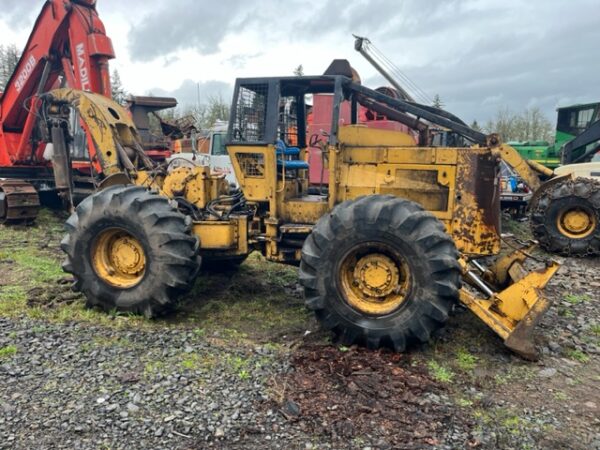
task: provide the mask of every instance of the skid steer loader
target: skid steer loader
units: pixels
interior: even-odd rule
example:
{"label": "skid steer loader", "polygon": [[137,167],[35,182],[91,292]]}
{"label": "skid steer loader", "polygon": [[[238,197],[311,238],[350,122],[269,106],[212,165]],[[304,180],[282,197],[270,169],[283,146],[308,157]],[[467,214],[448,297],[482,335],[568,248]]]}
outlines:
{"label": "skid steer loader", "polygon": [[[259,251],[270,261],[298,265],[307,305],[326,328],[333,331],[344,344],[359,344],[371,348],[388,347],[400,352],[415,342],[427,342],[433,332],[444,324],[453,305],[460,301],[498,334],[509,348],[526,358],[536,357],[532,329],[550,304],[541,291],[559,267],[555,262],[539,262],[539,269],[529,272],[523,267],[532,247],[513,244],[515,251],[487,265],[487,259],[501,252],[498,170],[501,156],[496,136],[489,136],[485,146],[436,148],[416,144],[413,135],[339,123],[339,105],[344,101],[378,108],[391,116],[404,114],[396,110],[392,99],[355,83],[349,75],[237,79],[226,145],[241,189],[233,191],[221,175],[212,175],[207,167],[149,166],[136,150],[138,138],[132,123],[118,105],[96,104],[94,94],[59,89],[44,98],[48,118],[65,103],[81,109],[81,115],[97,138],[94,160],[114,171],[102,190],[82,201],[66,223],[67,233],[61,245],[67,256],[63,269],[71,274],[90,306],[155,316],[173,308],[179,296],[193,284],[201,264],[239,264],[251,251]],[[330,133],[306,135],[306,104],[312,94],[331,94],[333,103]],[[307,143],[321,148],[330,175],[328,189],[319,195],[308,195]],[[467,136],[473,131],[465,127],[456,130]]]}

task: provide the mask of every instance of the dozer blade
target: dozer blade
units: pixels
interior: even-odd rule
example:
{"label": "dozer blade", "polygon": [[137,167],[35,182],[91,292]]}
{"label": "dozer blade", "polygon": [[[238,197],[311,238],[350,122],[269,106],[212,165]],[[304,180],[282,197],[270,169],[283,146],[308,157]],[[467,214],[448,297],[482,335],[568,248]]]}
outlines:
{"label": "dozer blade", "polygon": [[38,213],[40,206],[40,202],[38,194],[34,186],[22,180],[0,180],[0,223],[6,222],[31,221],[35,219]]}
{"label": "dozer blade", "polygon": [[547,262],[545,268],[527,273],[522,266],[520,261],[516,261],[510,271],[513,276],[513,283],[506,288],[496,292],[473,272],[469,270],[467,264],[463,265],[465,278],[473,285],[478,287],[487,294],[489,298],[482,298],[463,287],[460,294],[460,300],[502,338],[506,346],[524,358],[531,360],[537,359],[538,355],[534,344],[533,333],[535,327],[548,308],[550,303],[543,293],[543,289],[561,266],[553,261]]}

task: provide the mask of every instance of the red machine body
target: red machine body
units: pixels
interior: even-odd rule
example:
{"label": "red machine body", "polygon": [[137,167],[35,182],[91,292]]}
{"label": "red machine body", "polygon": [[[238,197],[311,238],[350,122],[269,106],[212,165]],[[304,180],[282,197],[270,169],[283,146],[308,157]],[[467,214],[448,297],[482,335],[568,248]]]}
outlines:
{"label": "red machine body", "polygon": [[[308,135],[327,133],[330,132],[332,112],[333,96],[325,94],[318,94],[313,96],[313,105],[311,117],[309,117],[308,131]],[[408,127],[398,121],[389,120],[384,116],[380,115],[361,106],[358,107],[358,122],[372,128],[399,131],[411,134],[414,132]],[[313,147],[309,147],[309,161],[310,165],[309,174],[309,183],[312,185],[327,185],[329,181],[329,175],[327,170],[322,170],[323,164],[321,153],[321,149]],[[340,125],[351,124],[351,106],[349,102],[345,102],[341,105],[340,114]]]}
{"label": "red machine body", "polygon": [[43,7],[16,68],[6,87],[5,91],[0,97],[0,168],[41,166],[48,167],[49,163],[43,159],[44,146],[35,139],[34,130],[38,112],[39,95],[57,87],[62,86],[98,93],[111,97],[110,75],[108,61],[115,56],[110,38],[106,35],[104,26],[97,13],[94,0],[48,0]]}

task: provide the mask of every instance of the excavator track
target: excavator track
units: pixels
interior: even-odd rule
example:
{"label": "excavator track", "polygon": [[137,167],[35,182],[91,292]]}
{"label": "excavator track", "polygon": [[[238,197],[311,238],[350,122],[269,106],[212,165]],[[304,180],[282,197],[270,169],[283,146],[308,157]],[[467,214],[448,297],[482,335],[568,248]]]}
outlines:
{"label": "excavator track", "polygon": [[37,192],[34,186],[22,180],[0,180],[0,223],[10,222],[33,221],[37,216],[40,206],[40,200]]}

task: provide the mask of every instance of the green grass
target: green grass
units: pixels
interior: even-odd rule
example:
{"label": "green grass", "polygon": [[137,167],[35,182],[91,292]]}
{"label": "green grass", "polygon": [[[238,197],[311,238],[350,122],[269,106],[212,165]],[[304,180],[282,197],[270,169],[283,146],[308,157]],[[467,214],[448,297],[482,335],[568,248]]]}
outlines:
{"label": "green grass", "polygon": [[476,367],[478,359],[477,357],[473,355],[467,350],[463,348],[459,348],[456,353],[456,362],[459,368],[466,372],[470,372]]}
{"label": "green grass", "polygon": [[463,398],[461,398],[456,401],[457,405],[464,408],[471,407],[473,404],[474,403],[470,400]]}
{"label": "green grass", "polygon": [[562,402],[567,401],[569,397],[568,396],[565,392],[561,391],[556,391],[554,394],[554,398],[558,401]]}
{"label": "green grass", "polygon": [[180,361],[179,364],[181,368],[185,370],[196,371],[200,370],[207,372],[213,370],[217,363],[216,357],[210,354],[182,353],[179,357]]}
{"label": "green grass", "polygon": [[93,324],[118,329],[148,329],[159,330],[175,327],[192,329],[195,339],[215,339],[242,344],[259,342],[263,345],[272,342],[278,345],[297,339],[310,326],[312,314],[306,310],[300,295],[296,292],[297,268],[266,261],[259,253],[253,253],[237,271],[222,274],[206,272],[201,273],[191,293],[184,297],[178,312],[152,322],[140,316],[123,315],[86,308],[83,296],[63,302],[64,294],[71,295],[68,287],[56,283],[65,277],[61,267],[62,255],[58,248],[63,231],[63,216],[43,209],[35,226],[25,227],[7,227],[0,225],[0,317],[14,318],[23,317],[54,323],[76,322]]}
{"label": "green grass", "polygon": [[437,362],[432,360],[428,364],[428,368],[431,376],[437,381],[443,383],[451,383],[453,380],[455,375],[453,371],[450,369],[441,365]]}
{"label": "green grass", "polygon": [[567,355],[568,357],[579,362],[585,363],[589,361],[590,360],[589,356],[580,350],[575,349],[567,351]]}
{"label": "green grass", "polygon": [[590,327],[590,331],[594,334],[598,336],[600,336],[600,324],[595,324]]}
{"label": "green grass", "polygon": [[592,298],[587,295],[568,294],[563,298],[569,303],[575,305],[590,301],[591,299]]}
{"label": "green grass", "polygon": [[2,359],[6,359],[10,358],[16,354],[17,352],[17,347],[13,345],[11,345],[0,348],[0,360]]}

